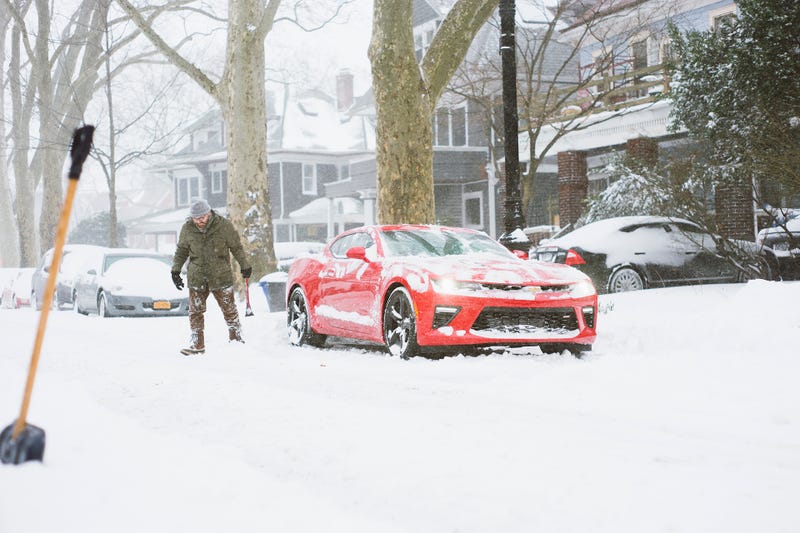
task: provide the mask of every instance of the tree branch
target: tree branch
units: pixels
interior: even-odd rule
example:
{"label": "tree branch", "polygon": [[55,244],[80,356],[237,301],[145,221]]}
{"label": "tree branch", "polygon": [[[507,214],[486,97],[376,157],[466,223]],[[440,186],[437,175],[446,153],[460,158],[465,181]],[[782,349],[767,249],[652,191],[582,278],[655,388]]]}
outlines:
{"label": "tree branch", "polygon": [[221,99],[221,91],[219,85],[212,80],[201,70],[185,58],[168,44],[153,30],[152,25],[148,23],[131,3],[127,0],[115,0],[131,18],[139,29],[151,42],[170,62],[190,77],[204,90],[213,98],[218,101]]}

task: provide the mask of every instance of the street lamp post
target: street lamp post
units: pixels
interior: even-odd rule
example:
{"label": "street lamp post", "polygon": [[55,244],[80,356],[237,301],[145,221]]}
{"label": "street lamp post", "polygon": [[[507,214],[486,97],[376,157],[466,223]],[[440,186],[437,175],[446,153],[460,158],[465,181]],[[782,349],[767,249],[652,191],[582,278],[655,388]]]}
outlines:
{"label": "street lamp post", "polygon": [[527,252],[531,244],[523,232],[525,222],[521,204],[518,137],[517,86],[515,31],[515,0],[499,0],[499,10],[501,27],[500,42],[500,51],[502,62],[502,91],[504,124],[506,192],[504,220],[504,232],[498,240],[507,247]]}

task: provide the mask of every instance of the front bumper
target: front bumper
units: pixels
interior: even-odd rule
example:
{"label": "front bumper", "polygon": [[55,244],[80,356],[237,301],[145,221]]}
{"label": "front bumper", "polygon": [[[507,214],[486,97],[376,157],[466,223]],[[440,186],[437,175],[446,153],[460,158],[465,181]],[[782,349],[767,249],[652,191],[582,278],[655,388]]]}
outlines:
{"label": "front bumper", "polygon": [[531,345],[556,342],[590,345],[596,340],[597,295],[576,298],[545,294],[540,294],[532,301],[498,298],[440,295],[436,294],[432,305],[417,306],[417,342],[422,346],[513,344]]}
{"label": "front bumper", "polygon": [[[172,299],[154,299],[149,297],[135,296],[120,296],[106,293],[109,312],[115,316],[183,316],[188,315],[189,310],[188,303],[188,298]],[[160,301],[169,305],[169,309],[158,309]]]}

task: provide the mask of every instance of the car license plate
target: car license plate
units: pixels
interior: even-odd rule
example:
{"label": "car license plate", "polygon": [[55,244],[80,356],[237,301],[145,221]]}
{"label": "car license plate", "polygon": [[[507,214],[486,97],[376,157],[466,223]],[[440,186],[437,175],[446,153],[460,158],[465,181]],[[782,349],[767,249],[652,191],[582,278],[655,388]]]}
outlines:
{"label": "car license plate", "polygon": [[153,309],[156,310],[170,310],[171,306],[169,301],[154,301],[153,304]]}

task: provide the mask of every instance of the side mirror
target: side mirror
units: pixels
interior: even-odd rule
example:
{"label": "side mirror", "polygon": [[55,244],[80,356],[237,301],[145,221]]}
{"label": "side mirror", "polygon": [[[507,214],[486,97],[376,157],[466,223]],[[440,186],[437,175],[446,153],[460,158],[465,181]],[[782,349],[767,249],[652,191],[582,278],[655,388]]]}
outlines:
{"label": "side mirror", "polygon": [[92,269],[88,271],[87,270],[86,274],[94,276],[94,275],[98,275],[97,274],[96,270]]}
{"label": "side mirror", "polygon": [[366,251],[364,247],[358,246],[350,248],[346,251],[346,257],[350,259],[356,259],[368,262],[366,255]]}
{"label": "side mirror", "polygon": [[526,260],[529,258],[528,253],[522,250],[515,250],[517,249],[513,250],[514,255],[521,259]]}

